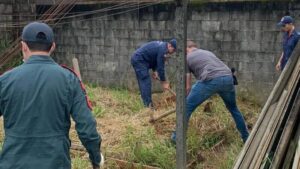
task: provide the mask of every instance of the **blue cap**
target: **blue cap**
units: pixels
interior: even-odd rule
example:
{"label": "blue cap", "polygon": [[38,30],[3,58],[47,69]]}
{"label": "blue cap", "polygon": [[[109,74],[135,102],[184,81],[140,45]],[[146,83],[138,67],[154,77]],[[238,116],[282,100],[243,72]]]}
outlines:
{"label": "blue cap", "polygon": [[287,24],[293,23],[294,21],[292,17],[290,16],[284,16],[277,25],[278,26],[283,26]]}
{"label": "blue cap", "polygon": [[23,28],[22,35],[22,40],[26,42],[30,42],[45,43],[53,43],[54,41],[54,34],[52,28],[47,25],[47,24],[39,22],[33,22],[31,23],[30,23]]}
{"label": "blue cap", "polygon": [[168,42],[171,44],[176,50],[177,48],[177,43],[176,39],[173,39]]}

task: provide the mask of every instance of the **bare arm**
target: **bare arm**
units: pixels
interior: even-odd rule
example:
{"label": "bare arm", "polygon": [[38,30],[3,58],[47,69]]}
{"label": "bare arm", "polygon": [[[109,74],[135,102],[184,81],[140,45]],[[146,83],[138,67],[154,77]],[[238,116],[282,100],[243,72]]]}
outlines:
{"label": "bare arm", "polygon": [[187,73],[186,76],[186,94],[188,95],[191,89],[191,76],[192,78],[191,73]]}
{"label": "bare arm", "polygon": [[281,55],[281,56],[276,66],[276,70],[279,71],[280,71],[281,67],[281,63],[283,56],[283,51]]}

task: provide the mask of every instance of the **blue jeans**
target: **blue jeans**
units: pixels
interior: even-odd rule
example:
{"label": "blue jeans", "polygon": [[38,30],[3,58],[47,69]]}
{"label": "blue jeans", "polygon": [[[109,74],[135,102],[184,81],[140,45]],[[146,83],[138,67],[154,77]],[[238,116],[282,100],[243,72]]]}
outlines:
{"label": "blue jeans", "polygon": [[233,79],[231,75],[227,76],[224,76],[215,78],[211,80],[202,82],[198,81],[194,84],[187,98],[186,104],[187,114],[187,118],[188,122],[192,113],[197,107],[211,96],[215,94],[218,94],[223,100],[227,108],[231,114],[235,122],[237,128],[244,142],[246,141],[249,135],[244,119],[236,104],[236,99],[235,88],[233,84]]}
{"label": "blue jeans", "polygon": [[142,99],[145,107],[149,107],[152,103],[151,90],[151,78],[149,74],[149,69],[146,63],[140,62],[142,61],[137,61],[133,59],[132,58],[131,63],[135,71],[139,87]]}

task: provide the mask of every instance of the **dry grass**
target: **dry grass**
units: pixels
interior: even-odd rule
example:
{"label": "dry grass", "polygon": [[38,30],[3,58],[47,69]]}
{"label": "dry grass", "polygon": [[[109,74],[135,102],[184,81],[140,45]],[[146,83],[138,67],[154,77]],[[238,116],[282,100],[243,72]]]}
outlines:
{"label": "dry grass", "polygon": [[[175,146],[171,144],[169,139],[171,132],[175,127],[175,113],[154,124],[148,123],[149,117],[149,112],[143,108],[140,97],[137,93],[119,89],[110,89],[98,87],[88,86],[87,91],[93,103],[94,109],[94,114],[98,123],[98,130],[101,134],[102,138],[102,150],[105,156],[163,168],[173,169],[175,165]],[[207,169],[231,168],[235,158],[242,147],[242,143],[230,114],[219,97],[214,96],[210,101],[212,102],[212,109],[209,113],[203,111],[204,106],[200,106],[193,114],[189,123],[188,138],[187,142],[188,146],[188,163],[192,163],[190,168]],[[239,108],[244,114],[249,127],[253,126],[260,111],[260,107],[250,102],[240,100],[239,98],[238,103]],[[167,92],[160,94],[154,94],[153,99],[157,109],[155,113],[156,116],[176,106],[174,100],[170,99],[172,95]],[[87,153],[72,150],[71,155],[74,169],[88,169],[90,166]],[[80,144],[73,123],[70,135],[73,144]],[[117,164],[111,160],[107,160],[105,168],[119,168]],[[0,140],[3,140],[3,131],[1,122],[0,135]]]}

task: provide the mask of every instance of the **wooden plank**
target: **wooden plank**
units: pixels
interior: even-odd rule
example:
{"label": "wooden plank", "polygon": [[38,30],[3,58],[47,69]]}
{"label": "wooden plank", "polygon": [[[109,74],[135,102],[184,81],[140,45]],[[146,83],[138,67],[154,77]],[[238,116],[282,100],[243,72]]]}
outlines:
{"label": "wooden plank", "polygon": [[294,91],[296,86],[294,81],[290,81],[292,85],[287,85],[290,86],[286,88],[290,89],[287,98],[288,99],[286,102],[283,106],[284,107],[281,111],[280,116],[279,114],[279,119],[276,119],[276,124],[275,122],[272,131],[269,136],[268,141],[265,146],[268,149],[264,152],[265,156],[263,161],[262,159],[262,163],[260,167],[261,168],[265,168],[266,164],[268,166],[270,166],[274,157],[274,152],[278,146],[278,143],[283,133],[284,126],[286,125],[287,121],[291,111],[290,111],[293,106],[293,102],[291,102],[295,96],[294,95]]}
{"label": "wooden plank", "polygon": [[73,68],[79,79],[82,80],[80,71],[78,59],[77,58],[73,58],[72,60],[73,66]]}
{"label": "wooden plank", "polygon": [[293,161],[297,146],[298,141],[299,143],[300,133],[300,127],[299,123],[297,129],[296,133],[293,138],[289,146],[288,151],[285,157],[282,169],[290,169],[292,167],[293,163],[292,161]]}
{"label": "wooden plank", "polygon": [[294,69],[296,63],[299,62],[300,48],[300,43],[298,43],[291,56],[286,66],[286,67],[281,74],[274,87],[269,96],[267,101],[264,106],[258,119],[248,139],[236,161],[234,167],[234,169],[243,168],[241,169],[245,169],[240,166],[244,166],[241,164],[243,163],[245,158],[249,158],[251,155],[246,155],[247,153],[253,149],[254,148],[250,148],[251,145],[253,145],[254,138],[257,137],[260,126],[262,125],[267,113],[268,113],[270,106],[278,101],[278,99],[284,88],[290,76],[290,75]]}
{"label": "wooden plank", "polygon": [[[299,80],[299,74],[300,68],[297,66],[300,66],[300,60],[298,60],[297,65],[294,70],[289,80],[287,87],[286,87],[287,93],[286,100],[285,98],[283,105],[279,107],[278,114],[279,114],[275,120],[271,120],[271,126],[272,124],[271,130],[266,132],[268,136],[262,139],[264,143],[263,142],[262,148],[260,153],[256,153],[258,154],[258,159],[254,159],[252,160],[256,162],[256,164],[254,168],[264,168],[265,164],[269,157],[268,153],[271,148],[277,145],[273,145],[276,138],[281,136],[282,132],[279,132],[280,128],[286,123],[286,119],[290,112],[287,112],[289,107],[291,107],[294,103],[290,103],[292,99],[294,93]],[[266,156],[264,161],[263,163],[263,160],[264,156]]]}
{"label": "wooden plank", "polygon": [[279,167],[282,162],[283,157],[285,153],[289,143],[292,136],[292,132],[295,130],[293,130],[296,125],[297,120],[299,120],[298,118],[300,115],[300,90],[298,90],[297,95],[295,99],[295,101],[291,110],[291,112],[287,120],[287,122],[282,132],[283,134],[282,133],[279,143],[278,141],[278,146],[275,152],[274,157],[272,164],[272,168],[279,168]]}
{"label": "wooden plank", "polygon": [[295,155],[294,161],[293,164],[292,169],[300,169],[300,139],[299,137],[298,142],[297,149]]}
{"label": "wooden plank", "polygon": [[257,150],[255,153],[255,154],[251,160],[250,168],[255,169],[259,168],[265,155],[267,149],[267,145],[268,145],[270,140],[273,135],[274,128],[276,125],[279,119],[283,108],[285,103],[287,100],[287,91],[284,91],[281,96],[279,101],[274,112],[271,112],[271,119],[270,117],[268,124],[267,122],[267,127],[262,137],[256,139],[259,139],[259,143],[258,146],[255,145],[257,148]]}
{"label": "wooden plank", "polygon": [[[297,64],[293,72],[288,84],[286,88],[289,92],[288,96],[288,100],[284,107],[284,108],[281,114],[282,114],[277,124],[273,133],[274,133],[268,145],[268,150],[267,150],[265,159],[262,165],[261,164],[261,168],[265,168],[265,165],[270,166],[274,157],[274,153],[280,144],[282,147],[281,142],[279,145],[278,143],[280,140],[282,136],[283,132],[283,130],[288,120],[289,115],[290,116],[291,110],[294,104],[297,93],[296,89],[297,90],[300,77],[300,60],[298,60]],[[290,101],[294,100],[293,101],[293,102]]]}
{"label": "wooden plank", "polygon": [[[260,126],[255,133],[251,133],[252,138],[251,142],[246,142],[248,145],[249,150],[244,149],[245,152],[241,152],[244,153],[245,153],[242,157],[237,160],[241,160],[233,167],[236,169],[240,169],[249,168],[249,166],[252,161],[252,159],[255,154],[257,150],[258,146],[254,146],[257,145],[258,145],[261,140],[261,138],[265,132],[265,130],[267,127],[268,122],[269,122],[272,115],[272,114],[277,106],[278,103],[273,103],[275,104],[271,105],[265,117],[263,118]],[[245,146],[244,147],[245,149]]]}

